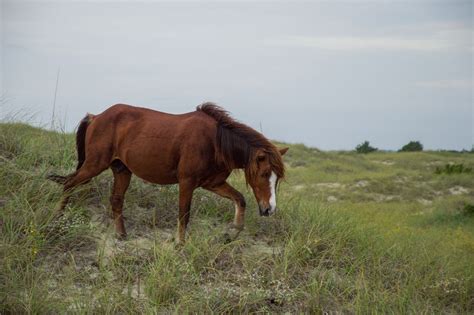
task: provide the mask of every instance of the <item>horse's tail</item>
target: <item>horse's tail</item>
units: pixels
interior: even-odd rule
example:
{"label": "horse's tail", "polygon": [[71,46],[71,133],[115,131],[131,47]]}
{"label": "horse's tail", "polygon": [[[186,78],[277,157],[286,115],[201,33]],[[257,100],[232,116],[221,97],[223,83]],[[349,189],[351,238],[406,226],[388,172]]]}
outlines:
{"label": "horse's tail", "polygon": [[78,163],[76,169],[77,170],[82,166],[85,160],[85,142],[86,132],[89,124],[94,116],[93,115],[88,113],[81,121],[78,127],[78,129],[76,135],[76,147],[78,158]]}
{"label": "horse's tail", "polygon": [[[77,164],[76,171],[80,169],[84,162],[86,157],[85,154],[85,142],[86,132],[89,124],[94,116],[91,114],[87,114],[80,122],[76,134],[76,146],[78,162]],[[60,184],[64,184],[71,175],[74,175],[74,173],[66,176],[55,174],[51,174],[47,175],[47,179],[48,179]]]}

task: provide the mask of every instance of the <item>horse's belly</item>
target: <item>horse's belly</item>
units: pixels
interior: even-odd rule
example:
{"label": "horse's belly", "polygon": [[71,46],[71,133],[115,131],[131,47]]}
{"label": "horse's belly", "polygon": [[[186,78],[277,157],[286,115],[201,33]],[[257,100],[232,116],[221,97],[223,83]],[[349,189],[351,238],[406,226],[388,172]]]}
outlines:
{"label": "horse's belly", "polygon": [[149,182],[163,185],[170,184],[174,184],[178,182],[177,169],[176,161],[167,154],[161,150],[160,153],[149,152],[129,151],[121,159],[124,164],[128,167],[133,174]]}
{"label": "horse's belly", "polygon": [[175,184],[179,182],[178,181],[176,174],[164,173],[144,172],[140,172],[140,170],[135,171],[131,169],[132,173],[144,180],[153,183],[163,185]]}

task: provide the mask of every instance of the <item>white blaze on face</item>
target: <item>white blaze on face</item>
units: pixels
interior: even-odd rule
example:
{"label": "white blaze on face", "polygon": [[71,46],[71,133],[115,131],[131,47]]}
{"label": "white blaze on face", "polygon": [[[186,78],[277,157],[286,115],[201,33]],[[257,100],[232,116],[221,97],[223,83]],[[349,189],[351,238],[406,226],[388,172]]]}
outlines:
{"label": "white blaze on face", "polygon": [[270,206],[270,213],[271,213],[275,212],[276,208],[276,184],[277,178],[276,174],[272,171],[271,175],[269,179],[270,192],[271,194],[269,202]]}

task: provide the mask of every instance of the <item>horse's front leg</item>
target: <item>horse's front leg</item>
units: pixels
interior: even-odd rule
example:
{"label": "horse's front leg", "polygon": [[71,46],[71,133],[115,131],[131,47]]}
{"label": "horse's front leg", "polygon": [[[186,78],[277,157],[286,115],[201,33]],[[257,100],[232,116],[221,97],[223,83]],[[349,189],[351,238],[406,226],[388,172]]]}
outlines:
{"label": "horse's front leg", "polygon": [[244,196],[238,191],[226,182],[215,186],[209,187],[204,187],[204,188],[217,194],[225,198],[229,199],[233,201],[235,206],[234,226],[239,232],[244,228],[245,214],[246,202]]}
{"label": "horse's front leg", "polygon": [[184,244],[185,240],[185,236],[186,228],[188,224],[190,216],[190,210],[192,198],[195,187],[191,182],[187,181],[181,181],[179,184],[179,204],[178,227],[178,244]]}

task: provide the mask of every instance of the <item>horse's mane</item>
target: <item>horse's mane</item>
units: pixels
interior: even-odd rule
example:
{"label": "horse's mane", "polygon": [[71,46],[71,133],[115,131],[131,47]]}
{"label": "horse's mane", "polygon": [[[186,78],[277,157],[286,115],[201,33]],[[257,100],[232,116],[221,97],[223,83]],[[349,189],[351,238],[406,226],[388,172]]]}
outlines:
{"label": "horse's mane", "polygon": [[211,117],[217,121],[216,150],[216,160],[221,162],[230,170],[237,168],[244,168],[247,182],[256,176],[257,172],[257,156],[256,158],[257,149],[261,149],[268,154],[269,159],[272,169],[279,178],[284,177],[285,170],[281,155],[276,147],[266,138],[260,133],[246,125],[233,119],[226,110],[211,102],[207,102],[197,106],[196,110],[204,113]]}

